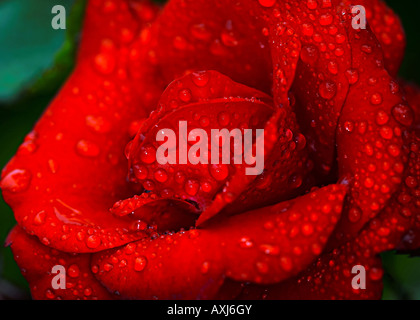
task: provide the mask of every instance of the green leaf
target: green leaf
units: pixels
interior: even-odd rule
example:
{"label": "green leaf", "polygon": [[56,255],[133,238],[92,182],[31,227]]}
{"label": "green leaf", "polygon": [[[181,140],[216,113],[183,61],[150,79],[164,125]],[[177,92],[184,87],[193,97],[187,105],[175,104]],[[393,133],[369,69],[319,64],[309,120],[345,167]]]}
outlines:
{"label": "green leaf", "polygon": [[420,257],[411,257],[407,255],[396,254],[395,251],[384,253],[381,255],[386,273],[384,279],[384,288],[383,299],[386,300],[402,299],[415,300],[420,300]]}
{"label": "green leaf", "polygon": [[[0,49],[0,97],[0,102],[9,102],[18,96],[22,90],[32,85],[50,66],[54,65],[53,71],[47,72],[35,85],[31,91],[37,91],[48,87],[51,91],[66,78],[72,69],[77,42],[74,37],[80,30],[84,1],[66,0],[8,0],[0,2]],[[51,11],[54,5],[63,5],[66,9],[67,16],[72,11],[67,20],[67,30],[54,30],[50,24],[54,16]],[[70,10],[76,1],[75,10]]]}

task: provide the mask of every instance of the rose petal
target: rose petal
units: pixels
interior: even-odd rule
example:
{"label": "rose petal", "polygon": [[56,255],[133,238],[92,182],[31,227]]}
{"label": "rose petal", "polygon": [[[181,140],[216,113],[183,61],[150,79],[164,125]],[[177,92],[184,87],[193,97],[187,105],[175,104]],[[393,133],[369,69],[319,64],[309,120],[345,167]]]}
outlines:
{"label": "rose petal", "polygon": [[94,268],[99,267],[98,279],[112,291],[117,291],[124,297],[143,299],[157,298],[162,299],[181,299],[211,298],[215,296],[223,282],[224,277],[257,283],[276,283],[298,273],[311,263],[322,250],[340,215],[345,192],[345,186],[333,185],[312,192],[307,195],[293,200],[218,221],[204,228],[160,236],[155,239],[143,240],[126,245],[125,247],[95,254],[92,264]]}
{"label": "rose petal", "polygon": [[367,20],[381,46],[384,53],[385,66],[387,70],[393,77],[397,76],[400,67],[403,60],[406,44],[406,38],[402,23],[400,19],[386,3],[382,0],[361,0],[356,4],[365,6],[367,15]]}
{"label": "rose petal", "polygon": [[[127,2],[107,2],[93,1],[88,5],[81,51],[76,69],[61,91],[48,108],[15,156],[3,171],[1,185],[4,198],[14,211],[16,219],[21,227],[40,238],[43,244],[68,252],[89,252],[117,246],[144,237],[145,233],[132,227],[132,219],[117,219],[108,210],[115,201],[131,196],[133,192],[126,182],[126,165],[123,150],[130,138],[128,130],[132,120],[144,118],[155,104],[161,91],[160,83],[156,80],[149,59],[141,56],[148,55],[148,49],[142,37],[137,37],[143,27],[154,15],[145,20],[135,19]],[[121,33],[131,32],[137,39],[131,46],[123,39]],[[151,12],[157,11],[147,2],[136,2]],[[131,56],[144,62],[140,65],[129,62]],[[146,74],[141,79],[134,76],[139,73]]]}
{"label": "rose petal", "polygon": [[412,109],[408,108],[405,104],[403,104],[394,109],[393,112],[399,121],[403,122],[407,125],[413,125],[414,129],[419,137],[420,135],[420,89],[418,85],[412,83],[408,83],[402,80],[402,83],[407,101],[411,108]]}
{"label": "rose petal", "polygon": [[[244,211],[290,198],[297,195],[302,189],[303,182],[308,171],[305,154],[305,138],[299,134],[295,124],[289,117],[285,110],[273,108],[271,99],[263,93],[236,83],[215,71],[206,71],[184,76],[168,86],[159,103],[159,107],[143,125],[134,141],[127,148],[133,180],[139,180],[145,189],[150,190],[162,197],[167,194],[175,195],[179,198],[195,202],[200,210],[204,211],[197,224],[202,223],[218,213],[227,206],[226,210],[232,213]],[[249,165],[245,165],[241,156],[242,164],[236,163],[229,157],[233,149],[228,150],[229,164],[223,163],[220,158],[217,164],[211,160],[212,141],[208,140],[208,164],[192,165],[190,155],[192,142],[184,146],[188,156],[187,164],[180,164],[182,150],[181,143],[188,138],[181,135],[180,121],[186,121],[189,130],[199,128],[206,132],[207,137],[211,137],[213,130],[221,129],[233,130],[252,129],[264,129],[264,144],[260,143],[259,147],[264,149],[264,174],[256,179],[256,175],[247,175]],[[157,155],[160,144],[157,140],[157,133],[164,133],[169,129],[174,131],[176,141],[171,142],[177,157],[174,164],[162,164]],[[244,131],[240,131],[241,145]],[[244,152],[242,144],[240,153]]]}
{"label": "rose petal", "polygon": [[[333,252],[325,255],[318,259],[306,270],[297,277],[291,279],[277,285],[265,287],[259,286],[245,286],[241,294],[235,299],[304,300],[377,300],[381,298],[383,285],[382,280],[383,272],[380,257],[369,256],[365,256],[363,251],[356,246],[349,243],[338,249]],[[355,277],[362,275],[359,267],[363,267],[365,271],[365,289],[354,289],[352,285]]]}
{"label": "rose petal", "polygon": [[[64,253],[48,247],[41,244],[37,238],[27,235],[18,225],[10,233],[6,242],[11,248],[15,259],[23,275],[29,283],[33,299],[42,300],[73,300],[77,299],[92,300],[108,300],[118,298],[111,294],[96,280],[90,267],[91,254],[81,254],[77,255]],[[66,289],[53,289],[53,283],[63,285],[65,282]],[[53,266],[61,266],[65,268],[65,271],[53,271]],[[66,278],[58,280],[61,274]]]}
{"label": "rose petal", "polygon": [[394,108],[404,103],[401,90],[397,82],[392,79],[384,68],[382,56],[379,45],[373,35],[367,30],[357,31],[350,27],[349,32],[352,51],[352,69],[358,73],[358,81],[351,86],[346,102],[341,113],[337,136],[339,172],[341,180],[349,183],[350,189],[345,207],[345,213],[337,228],[336,236],[342,240],[355,235],[367,221],[374,217],[381,211],[402,182],[404,170],[407,160],[407,151],[403,138],[408,128],[405,124],[395,118]]}

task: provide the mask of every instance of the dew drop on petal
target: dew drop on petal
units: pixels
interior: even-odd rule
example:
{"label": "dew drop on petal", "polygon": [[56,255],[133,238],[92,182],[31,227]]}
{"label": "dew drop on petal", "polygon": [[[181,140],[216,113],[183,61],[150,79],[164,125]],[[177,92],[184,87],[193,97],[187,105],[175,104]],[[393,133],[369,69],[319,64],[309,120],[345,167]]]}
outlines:
{"label": "dew drop on petal", "polygon": [[135,271],[139,272],[143,271],[146,267],[147,263],[147,261],[146,257],[142,256],[135,258],[134,269]]}
{"label": "dew drop on petal", "polygon": [[199,182],[195,180],[191,179],[187,180],[184,186],[184,189],[187,194],[191,196],[195,196],[198,193],[200,186]]}
{"label": "dew drop on petal", "polygon": [[222,127],[226,127],[230,122],[230,117],[229,113],[225,112],[220,112],[217,117],[219,123]]}
{"label": "dew drop on petal", "polygon": [[87,247],[93,249],[97,248],[101,243],[101,239],[98,237],[94,235],[92,235],[87,238],[86,243]]}
{"label": "dew drop on petal", "polygon": [[265,7],[269,8],[267,7],[272,7],[276,2],[276,0],[258,0],[258,2],[259,2],[261,6]]}
{"label": "dew drop on petal", "polygon": [[256,265],[257,270],[262,274],[266,274],[268,272],[269,268],[267,264],[263,262],[257,262]]}
{"label": "dew drop on petal", "polygon": [[41,211],[35,215],[33,222],[33,224],[38,226],[44,224],[45,222],[46,216],[46,212],[43,210]]}
{"label": "dew drop on petal", "polygon": [[396,104],[392,109],[392,114],[396,121],[405,126],[411,126],[414,120],[414,113],[412,109],[408,105],[400,104]]}
{"label": "dew drop on petal", "polygon": [[140,159],[143,163],[150,164],[154,163],[156,159],[156,149],[151,145],[146,145],[148,146],[143,146],[140,151]]}
{"label": "dew drop on petal", "polygon": [[210,77],[208,72],[204,71],[202,72],[195,72],[191,74],[192,79],[194,84],[198,87],[204,87],[208,84]]}
{"label": "dew drop on petal", "polygon": [[204,261],[201,267],[201,270],[200,270],[202,274],[204,274],[208,273],[210,266],[209,262],[205,261],[205,263]]}
{"label": "dew drop on petal", "polygon": [[353,85],[354,84],[358,82],[359,78],[359,74],[357,70],[355,69],[350,69],[346,71],[346,76],[349,82],[349,84]]}
{"label": "dew drop on petal", "polygon": [[389,117],[387,113],[385,111],[381,110],[379,110],[376,115],[376,123],[379,125],[384,125],[389,122]]}
{"label": "dew drop on petal", "polygon": [[76,145],[76,150],[78,154],[84,157],[96,157],[99,155],[100,151],[100,150],[99,146],[92,142],[85,140],[80,140]]}
{"label": "dew drop on petal", "polygon": [[337,90],[335,82],[328,80],[320,84],[319,90],[320,96],[325,99],[328,100],[332,99],[336,94],[336,90]]}
{"label": "dew drop on petal", "polygon": [[168,178],[168,175],[166,171],[162,169],[159,169],[155,171],[154,176],[155,180],[162,183],[166,182]]}
{"label": "dew drop on petal", "polygon": [[383,99],[381,94],[379,93],[375,93],[373,94],[372,95],[370,101],[372,105],[378,105],[382,103]]}
{"label": "dew drop on petal", "polygon": [[182,102],[186,103],[190,102],[192,98],[192,94],[190,90],[188,89],[184,89],[179,92],[179,98]]}
{"label": "dew drop on petal", "polygon": [[280,260],[280,265],[284,271],[289,272],[293,269],[293,263],[291,258],[289,257],[282,257]]}
{"label": "dew drop on petal", "polygon": [[80,271],[78,266],[75,264],[73,264],[69,266],[67,270],[67,273],[69,277],[74,278],[78,277],[80,275]]}
{"label": "dew drop on petal", "polygon": [[223,181],[224,180],[228,177],[229,173],[229,170],[227,165],[223,164],[215,164],[210,166],[210,173],[213,177],[215,179],[219,181]]}
{"label": "dew drop on petal", "polygon": [[316,9],[318,5],[317,0],[307,0],[307,5],[308,9],[309,9],[313,10]]}
{"label": "dew drop on petal", "polygon": [[361,219],[362,215],[362,211],[357,207],[354,207],[350,208],[348,215],[349,220],[354,223],[359,221]]}
{"label": "dew drop on petal", "polygon": [[32,176],[30,172],[31,171],[29,171],[25,169],[15,169],[7,174],[1,181],[0,186],[2,190],[6,190],[11,192],[16,193],[22,192],[28,189],[31,181]]}
{"label": "dew drop on petal", "polygon": [[253,245],[252,239],[251,241],[248,237],[242,237],[239,242],[240,247],[243,248],[249,248],[253,247],[254,243]]}
{"label": "dew drop on petal", "polygon": [[106,75],[112,74],[116,66],[116,60],[115,56],[109,53],[101,53],[97,55],[96,55],[94,59],[94,65],[96,70],[100,73]]}

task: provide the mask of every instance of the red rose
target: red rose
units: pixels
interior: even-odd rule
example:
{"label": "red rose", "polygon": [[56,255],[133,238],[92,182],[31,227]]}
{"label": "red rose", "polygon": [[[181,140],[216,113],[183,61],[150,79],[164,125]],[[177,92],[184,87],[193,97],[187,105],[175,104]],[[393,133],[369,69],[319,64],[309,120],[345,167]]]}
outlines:
{"label": "red rose", "polygon": [[[397,248],[414,249],[419,247],[420,208],[419,127],[418,88],[405,86],[395,78],[403,56],[405,37],[398,17],[380,0],[359,0],[367,11],[367,30],[353,27],[354,14],[350,1],[320,0],[262,0],[232,1],[170,0],[162,10],[143,0],[107,1],[92,0],[88,3],[77,68],[2,173],[1,186],[5,200],[13,209],[19,226],[13,229],[7,240],[35,299],[107,299],[118,298],[141,299],[224,299],[228,298],[309,299],[376,299],[381,297],[382,273],[379,253]],[[166,163],[157,161],[160,146],[169,140],[158,141],[157,136],[169,130],[179,133],[183,124],[210,135],[212,129],[227,129],[242,134],[249,130],[264,129],[263,142],[253,143],[251,151],[264,154],[264,170],[259,175],[248,175],[249,163],[181,163],[181,154],[192,149],[191,141],[176,140],[172,148],[179,161]],[[353,268],[358,266],[366,270],[366,290],[352,287]],[[66,289],[54,288],[54,267],[58,265],[66,269]]]}

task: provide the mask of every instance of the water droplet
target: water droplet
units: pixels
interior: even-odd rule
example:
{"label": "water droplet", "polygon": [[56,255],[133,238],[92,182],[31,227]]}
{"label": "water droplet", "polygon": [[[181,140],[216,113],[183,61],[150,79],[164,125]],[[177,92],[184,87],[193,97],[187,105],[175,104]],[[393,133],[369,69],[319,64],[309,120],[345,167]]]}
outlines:
{"label": "water droplet", "polygon": [[383,270],[379,268],[373,267],[372,267],[369,272],[369,278],[374,281],[378,281],[382,279],[383,275]]}
{"label": "water droplet", "polygon": [[317,0],[307,0],[307,7],[312,10],[316,9],[318,4],[317,5]]}
{"label": "water droplet", "polygon": [[218,120],[219,124],[223,127],[226,127],[230,122],[230,117],[229,113],[225,112],[220,112],[218,115]]}
{"label": "water droplet", "polygon": [[180,184],[184,183],[185,179],[185,176],[183,172],[178,171],[175,175],[175,181],[179,184]]}
{"label": "water droplet", "polygon": [[37,150],[38,146],[37,145],[33,140],[28,140],[30,141],[25,141],[25,142],[21,144],[17,152],[20,155],[28,155],[33,153]]}
{"label": "water droplet", "polygon": [[338,74],[338,66],[337,62],[333,61],[330,61],[328,64],[328,69],[330,73],[334,75]]}
{"label": "water droplet", "polygon": [[302,177],[303,176],[294,174],[295,175],[290,176],[288,181],[289,185],[290,188],[295,189],[299,188],[302,184]]}
{"label": "water droplet", "polygon": [[372,95],[370,100],[371,104],[376,105],[378,105],[382,103],[383,99],[382,100],[382,95],[379,93],[376,93],[372,94]]}
{"label": "water droplet", "polygon": [[204,128],[209,126],[210,122],[210,119],[206,116],[202,116],[200,119],[200,126]]}
{"label": "water droplet", "polygon": [[346,121],[345,120],[344,127],[346,131],[347,132],[349,133],[353,132],[354,128],[354,122],[352,121]]}
{"label": "water droplet", "polygon": [[101,53],[97,55],[96,55],[94,59],[94,65],[96,70],[100,73],[106,75],[112,74],[116,66],[116,59],[114,55],[110,53]]}
{"label": "water droplet", "polygon": [[304,135],[300,133],[295,137],[296,149],[298,151],[303,150],[305,148],[306,144],[306,139]]}
{"label": "water droplet", "polygon": [[346,71],[346,76],[348,80],[350,85],[352,85],[358,82],[359,78],[359,74],[357,70],[355,69],[350,69]]}
{"label": "water droplet", "polygon": [[213,177],[215,179],[219,181],[223,181],[224,180],[228,177],[229,173],[229,169],[227,165],[223,164],[216,164],[210,166],[210,173]]}
{"label": "water droplet", "polygon": [[336,94],[336,90],[337,90],[335,82],[327,80],[327,81],[324,82],[320,84],[319,91],[321,97],[327,100],[329,100],[333,98]]}
{"label": "water droplet", "polygon": [[312,235],[314,231],[314,227],[310,224],[304,224],[302,227],[302,234],[305,236],[310,236]]}
{"label": "water droplet", "polygon": [[92,235],[88,237],[86,241],[86,244],[88,248],[93,249],[97,248],[101,243],[101,239],[98,237],[94,235]]}
{"label": "water droplet", "polygon": [[67,273],[69,277],[73,278],[77,278],[79,276],[80,272],[79,268],[76,264],[72,264],[67,270]]}
{"label": "water droplet", "polygon": [[209,83],[210,77],[208,72],[204,71],[200,72],[193,72],[191,75],[193,82],[197,87],[204,87]]}
{"label": "water droplet", "polygon": [[381,110],[377,112],[376,119],[376,123],[379,125],[384,125],[389,122],[389,117],[387,113],[385,111]]}
{"label": "water droplet", "polygon": [[317,61],[319,54],[318,48],[316,46],[312,45],[305,45],[304,47],[303,45],[301,52],[300,57],[302,61],[309,64],[313,64],[316,60]]}
{"label": "water droplet", "polygon": [[92,265],[91,270],[93,274],[94,274],[98,273],[99,269],[99,266],[97,265]]}
{"label": "water droplet", "polygon": [[234,47],[238,45],[239,43],[235,36],[233,32],[228,30],[224,30],[221,34],[221,39],[223,44],[228,47]]}
{"label": "water droplet", "polygon": [[202,274],[204,274],[208,273],[210,266],[209,262],[203,262],[202,267],[201,265],[201,270],[200,270]]}
{"label": "water droplet", "polygon": [[388,140],[392,139],[393,135],[393,129],[387,126],[383,126],[385,127],[381,127],[380,132],[381,137],[387,140]]}
{"label": "water droplet", "polygon": [[93,293],[91,288],[85,288],[83,292],[83,294],[87,297],[91,296],[92,294]]}
{"label": "water droplet", "polygon": [[112,270],[113,269],[113,265],[109,263],[105,263],[103,267],[104,270],[108,272]]}
{"label": "water droplet", "polygon": [[280,264],[283,270],[287,271],[285,272],[290,272],[293,268],[293,263],[291,258],[289,257],[282,257],[280,260]]}
{"label": "water droplet", "polygon": [[139,272],[143,271],[146,267],[147,265],[147,261],[146,257],[142,256],[135,258],[134,270],[138,272]]}
{"label": "water droplet", "polygon": [[413,122],[414,118],[414,113],[411,107],[407,105],[403,104],[396,104],[392,109],[392,114],[396,121],[405,126],[411,126]]}
{"label": "water droplet", "polygon": [[154,163],[156,159],[156,149],[151,145],[146,145],[148,146],[143,146],[140,151],[140,159],[143,163],[150,164]]}
{"label": "water droplet", "polygon": [[28,189],[31,181],[32,176],[30,172],[31,171],[29,171],[25,169],[15,169],[7,174],[1,181],[0,185],[1,189],[16,193],[22,192]]}
{"label": "water droplet", "polygon": [[190,102],[192,98],[192,94],[190,90],[188,89],[184,89],[179,92],[179,98],[182,102],[186,103]]}
{"label": "water droplet", "polygon": [[308,23],[304,23],[302,26],[302,33],[306,36],[312,36],[314,32],[314,28],[312,24]]}
{"label": "water droplet", "polygon": [[130,230],[135,231],[141,231],[147,229],[148,225],[147,223],[141,220],[137,220],[130,224]]}
{"label": "water droplet", "polygon": [[198,193],[200,186],[199,182],[195,180],[191,179],[187,180],[184,186],[184,189],[187,194],[191,196],[195,196]]}
{"label": "water droplet", "polygon": [[372,178],[368,177],[367,177],[364,182],[364,186],[369,189],[373,187],[375,183],[375,182]]}
{"label": "water droplet", "polygon": [[263,274],[267,273],[269,269],[269,268],[267,264],[263,262],[257,262],[256,265],[258,272],[262,273]]}
{"label": "water droplet", "polygon": [[135,176],[138,180],[142,180],[146,179],[148,175],[148,171],[146,167],[145,166],[141,166],[136,164],[136,165],[133,166],[133,171]]}
{"label": "water droplet", "polygon": [[53,299],[55,298],[55,294],[49,289],[47,289],[45,293],[46,298],[49,299]]}
{"label": "water droplet", "polygon": [[253,247],[254,244],[253,243],[248,237],[243,237],[241,238],[239,243],[241,248],[249,248]]}
{"label": "water droplet", "polygon": [[166,182],[168,178],[168,175],[166,171],[162,169],[159,169],[155,171],[154,176],[155,180],[162,183]]}
{"label": "water droplet", "polygon": [[86,157],[96,157],[98,156],[100,152],[100,148],[94,143],[86,140],[80,140],[76,145],[76,150],[79,155]]}
{"label": "water droplet", "polygon": [[260,250],[266,254],[269,255],[278,255],[280,252],[280,248],[277,246],[272,245],[268,244],[263,244],[261,245],[260,246]]}
{"label": "water droplet", "polygon": [[327,13],[328,14],[324,14],[320,16],[319,21],[322,26],[327,26],[332,24],[334,18],[331,14]]}
{"label": "water droplet", "polygon": [[41,211],[35,215],[33,222],[34,225],[39,225],[37,226],[44,224],[45,222],[46,216],[46,212],[43,210]]}
{"label": "water droplet", "polygon": [[262,5],[264,7],[272,7],[276,2],[276,0],[258,0],[261,6]]}
{"label": "water droplet", "polygon": [[105,133],[109,132],[111,128],[111,124],[104,118],[102,116],[98,116],[88,115],[85,120],[86,125],[91,129],[96,132],[101,133]]}
{"label": "water droplet", "polygon": [[389,145],[387,149],[389,154],[394,157],[398,157],[399,156],[401,152],[400,148],[396,145]]}
{"label": "water droplet", "polygon": [[212,35],[212,34],[208,29],[205,24],[194,24],[196,25],[192,25],[190,31],[193,37],[194,37],[197,39],[205,41],[209,41],[211,39]]}
{"label": "water droplet", "polygon": [[358,222],[361,219],[362,215],[362,211],[357,207],[354,207],[350,208],[348,215],[349,220],[354,223]]}

